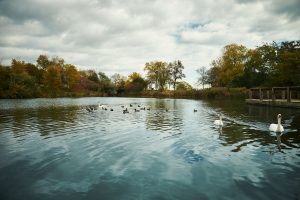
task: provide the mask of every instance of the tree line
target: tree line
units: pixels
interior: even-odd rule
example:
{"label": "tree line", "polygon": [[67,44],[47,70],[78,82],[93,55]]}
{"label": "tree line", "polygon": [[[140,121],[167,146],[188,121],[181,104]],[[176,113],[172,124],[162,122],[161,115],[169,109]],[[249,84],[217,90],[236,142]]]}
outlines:
{"label": "tree line", "polygon": [[[152,61],[144,64],[145,77],[135,71],[128,76],[126,76],[116,73],[109,77],[103,72],[97,72],[94,70],[80,70],[74,65],[65,63],[64,59],[59,57],[54,57],[50,58],[46,55],[39,55],[35,64],[16,59],[12,59],[10,66],[6,66],[0,65],[0,98],[23,98],[46,97],[77,96],[111,96],[139,94],[143,91],[150,90],[157,90],[161,91],[170,89],[182,91],[188,91],[195,90],[190,84],[182,80],[185,76],[183,63],[179,60],[168,63],[163,61]],[[205,67],[201,67],[195,71],[198,73],[198,84],[203,86],[208,85],[215,87],[225,87],[232,88],[237,87],[276,86],[291,86],[300,85],[300,41],[288,41],[279,43],[274,42],[269,44],[264,44],[253,49],[249,49],[242,45],[233,44],[227,45],[223,48],[222,55],[211,62],[210,70]]]}
{"label": "tree line", "polygon": [[0,88],[0,98],[23,98],[46,97],[77,96],[111,96],[131,94],[137,94],[149,87],[149,89],[155,89],[164,90],[167,83],[176,87],[179,79],[185,77],[182,71],[184,68],[180,61],[176,61],[169,63],[157,61],[146,63],[144,69],[147,73],[147,77],[143,78],[141,74],[134,72],[127,77],[117,73],[114,74],[110,77],[103,72],[97,72],[94,70],[80,70],[74,65],[65,63],[64,59],[59,57],[50,58],[46,55],[39,55],[35,64],[16,59],[12,59],[10,66],[6,66],[0,65],[0,77],[1,81]]}
{"label": "tree line", "polygon": [[222,54],[220,57],[212,61],[210,70],[207,70],[204,66],[198,70],[200,76],[199,81],[202,84],[209,84],[213,87],[245,87],[247,88],[261,86],[300,86],[300,41],[286,41],[278,43],[274,42],[269,44],[264,44],[253,49],[247,49],[244,45],[231,44],[224,47]]}

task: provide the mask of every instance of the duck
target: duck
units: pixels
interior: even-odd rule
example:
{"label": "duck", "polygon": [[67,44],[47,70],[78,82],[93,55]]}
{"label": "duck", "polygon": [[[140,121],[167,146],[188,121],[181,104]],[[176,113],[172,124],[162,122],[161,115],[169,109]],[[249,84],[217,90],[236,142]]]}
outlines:
{"label": "duck", "polygon": [[110,111],[113,111],[113,108],[111,108]]}
{"label": "duck", "polygon": [[281,114],[278,114],[277,117],[277,124],[272,123],[271,125],[270,123],[269,129],[270,131],[280,133],[284,131],[284,129],[282,125],[281,124],[281,118],[282,118]]}
{"label": "duck", "polygon": [[197,112],[197,109],[194,109],[194,112]]}
{"label": "duck", "polygon": [[135,108],[135,110],[134,108],[135,112],[139,112],[141,111]]}
{"label": "duck", "polygon": [[218,113],[219,120],[215,120],[214,123],[215,125],[219,126],[223,126],[222,116],[219,114]]}
{"label": "duck", "polygon": [[126,108],[127,109],[123,110],[123,114],[129,113],[128,109]]}
{"label": "duck", "polygon": [[93,110],[90,106],[86,106],[86,110],[89,112],[92,112]]}

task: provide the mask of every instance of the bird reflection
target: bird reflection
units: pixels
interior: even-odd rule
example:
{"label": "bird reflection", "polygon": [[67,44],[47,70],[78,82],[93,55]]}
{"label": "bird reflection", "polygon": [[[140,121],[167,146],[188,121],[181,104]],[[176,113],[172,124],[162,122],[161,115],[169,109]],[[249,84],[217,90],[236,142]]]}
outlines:
{"label": "bird reflection", "polygon": [[277,145],[280,152],[282,151],[281,148],[281,133],[277,132],[279,133],[276,133],[277,141]]}
{"label": "bird reflection", "polygon": [[219,134],[219,137],[223,134],[222,130],[222,126],[219,126],[218,130]]}

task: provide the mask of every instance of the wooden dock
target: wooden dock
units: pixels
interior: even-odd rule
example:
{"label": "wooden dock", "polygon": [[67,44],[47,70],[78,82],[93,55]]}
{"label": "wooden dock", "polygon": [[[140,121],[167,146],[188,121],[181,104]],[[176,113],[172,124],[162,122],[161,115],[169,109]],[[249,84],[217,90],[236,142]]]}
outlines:
{"label": "wooden dock", "polygon": [[294,86],[292,87],[275,87],[269,88],[265,87],[257,88],[253,88],[249,89],[249,98],[245,100],[247,104],[261,105],[270,106],[284,107],[293,108],[299,108],[300,110],[300,86]]}

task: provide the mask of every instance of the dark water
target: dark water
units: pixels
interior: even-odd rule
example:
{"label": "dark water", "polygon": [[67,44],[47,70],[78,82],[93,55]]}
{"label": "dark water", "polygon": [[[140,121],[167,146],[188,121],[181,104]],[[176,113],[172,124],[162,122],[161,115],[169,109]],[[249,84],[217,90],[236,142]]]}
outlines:
{"label": "dark water", "polygon": [[[215,101],[211,102],[191,100],[120,98],[83,98],[75,99],[61,98],[59,99],[12,100],[0,100],[0,199],[140,199],[298,199],[300,191],[300,110],[247,106],[243,102],[223,101]],[[285,132],[280,136],[268,131],[269,124],[276,121],[277,112],[282,114]],[[115,111],[96,110],[88,113],[84,105],[108,104]],[[219,112],[223,115],[224,127],[220,130],[212,124]],[[151,111],[132,112],[137,105],[150,106]],[[127,106],[130,113],[123,115],[121,105]],[[199,112],[192,112],[195,107]]]}

